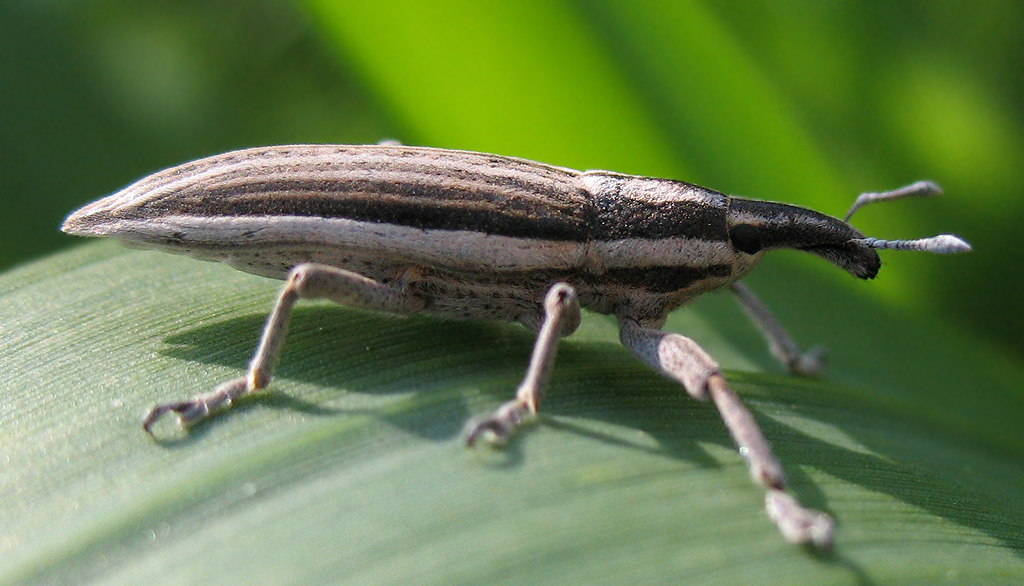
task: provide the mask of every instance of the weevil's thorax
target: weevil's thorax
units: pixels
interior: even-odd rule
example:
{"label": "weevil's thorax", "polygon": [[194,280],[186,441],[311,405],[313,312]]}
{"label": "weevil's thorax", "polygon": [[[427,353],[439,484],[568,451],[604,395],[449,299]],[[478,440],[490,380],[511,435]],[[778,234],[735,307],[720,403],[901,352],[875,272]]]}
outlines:
{"label": "weevil's thorax", "polygon": [[604,300],[607,305],[629,305],[633,310],[649,316],[664,314],[702,294],[725,286],[747,274],[760,259],[761,253],[748,254],[735,248],[730,240],[728,216],[730,198],[722,193],[684,182],[597,171],[590,171],[581,177],[592,197],[594,211],[592,245],[599,269],[596,279],[602,291],[608,292]]}

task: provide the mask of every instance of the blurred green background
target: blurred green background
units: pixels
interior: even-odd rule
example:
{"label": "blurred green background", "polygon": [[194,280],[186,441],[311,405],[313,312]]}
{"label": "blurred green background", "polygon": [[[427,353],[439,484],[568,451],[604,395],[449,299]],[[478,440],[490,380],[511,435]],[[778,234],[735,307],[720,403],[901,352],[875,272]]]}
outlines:
{"label": "blurred green background", "polygon": [[[859,291],[909,312],[936,311],[1014,361],[1024,356],[1020,226],[1024,220],[1022,130],[1024,118],[1024,6],[1019,3],[836,1],[613,2],[533,1],[499,3],[174,0],[12,1],[0,4],[0,270],[77,243],[56,230],[65,213],[157,169],[220,151],[256,145],[301,142],[365,143],[392,136],[406,143],[483,150],[580,168],[602,168],[690,180],[729,193],[793,202],[840,215],[858,192],[891,188],[925,177],[941,183],[948,196],[936,201],[901,202],[860,212],[855,223],[867,233],[888,238],[917,237],[945,231],[960,233],[975,245],[975,254],[950,260],[889,253],[879,283]],[[824,273],[832,270],[815,261],[786,257],[773,263],[784,279],[789,263],[807,263]]]}

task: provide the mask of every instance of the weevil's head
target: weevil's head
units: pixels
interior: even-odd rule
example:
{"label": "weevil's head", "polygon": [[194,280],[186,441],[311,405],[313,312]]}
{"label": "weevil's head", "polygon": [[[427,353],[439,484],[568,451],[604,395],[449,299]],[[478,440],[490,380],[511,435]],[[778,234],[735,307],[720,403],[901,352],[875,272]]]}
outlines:
{"label": "weevil's head", "polygon": [[801,250],[820,256],[858,278],[870,279],[875,277],[880,267],[880,259],[876,251],[864,243],[864,235],[844,221],[809,209],[779,203],[731,197],[727,219],[730,241],[735,249],[744,254],[755,255],[768,250],[787,248]]}

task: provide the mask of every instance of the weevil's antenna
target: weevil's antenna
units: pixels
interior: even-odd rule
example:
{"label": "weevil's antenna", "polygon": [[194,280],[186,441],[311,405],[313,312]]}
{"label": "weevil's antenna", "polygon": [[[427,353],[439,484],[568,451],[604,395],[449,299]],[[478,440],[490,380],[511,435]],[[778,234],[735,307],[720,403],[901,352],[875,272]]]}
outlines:
{"label": "weevil's antenna", "polygon": [[[863,244],[873,249],[908,250],[928,252],[936,254],[959,254],[969,252],[973,249],[967,242],[957,236],[949,234],[943,234],[928,238],[909,240],[890,240],[868,237],[850,241]],[[844,217],[844,221],[848,222],[853,213],[866,204],[912,197],[936,197],[942,194],[942,189],[936,184],[930,181],[919,181],[895,190],[878,193],[866,193],[859,196]]]}
{"label": "weevil's antenna", "polygon": [[851,216],[861,207],[867,204],[884,201],[888,201],[911,197],[936,197],[942,195],[942,189],[934,182],[922,180],[895,190],[878,193],[866,193],[859,195],[843,219],[848,222]]}
{"label": "weevil's antenna", "polygon": [[908,250],[928,252],[936,254],[960,254],[969,252],[973,249],[967,242],[957,236],[949,234],[944,234],[927,238],[912,240],[887,240],[869,237],[851,241],[861,243],[873,249]]}

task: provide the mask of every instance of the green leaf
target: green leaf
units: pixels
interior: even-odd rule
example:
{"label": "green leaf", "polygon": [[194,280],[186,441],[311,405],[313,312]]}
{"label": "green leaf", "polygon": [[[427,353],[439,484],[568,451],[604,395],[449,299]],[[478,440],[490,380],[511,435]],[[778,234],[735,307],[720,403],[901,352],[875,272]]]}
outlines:
{"label": "green leaf", "polygon": [[[647,371],[616,343],[613,322],[587,314],[580,332],[564,342],[542,417],[503,450],[465,448],[460,434],[465,421],[508,400],[525,367],[533,336],[515,325],[391,317],[315,303],[299,306],[273,390],[253,396],[182,437],[164,424],[156,442],[140,430],[140,416],[155,402],[190,396],[242,371],[278,284],[215,265],[103,243],[85,246],[0,277],[0,441],[4,471],[0,492],[0,582],[7,584],[226,584],[565,584],[1014,583],[1024,577],[1019,445],[998,448],[971,428],[951,429],[925,409],[908,413],[900,401],[878,402],[871,383],[848,385],[730,371],[730,381],[751,406],[806,504],[829,511],[840,522],[835,554],[823,557],[785,544],[761,510],[761,497],[711,406],[689,400],[678,386]],[[762,349],[749,353],[727,339],[750,329],[737,310],[719,319],[729,300],[712,298],[710,304],[676,314],[669,327],[697,337],[727,365],[749,367],[765,359]],[[888,315],[897,342],[921,327],[930,335],[920,348],[940,349],[958,335],[942,326]],[[929,359],[927,353],[879,363],[884,375]],[[975,373],[987,392],[1011,394],[995,374]],[[992,362],[969,347],[959,365]],[[903,400],[921,390],[905,382]],[[950,389],[928,388],[943,402]],[[881,309],[860,303],[861,316]]]}

